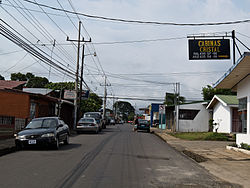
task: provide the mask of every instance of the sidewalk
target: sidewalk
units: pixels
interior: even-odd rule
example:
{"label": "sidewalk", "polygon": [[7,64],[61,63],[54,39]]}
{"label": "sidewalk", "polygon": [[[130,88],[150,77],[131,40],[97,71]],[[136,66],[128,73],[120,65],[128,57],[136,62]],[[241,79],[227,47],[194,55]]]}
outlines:
{"label": "sidewalk", "polygon": [[239,184],[247,188],[250,184],[250,175],[249,171],[250,167],[250,155],[243,154],[243,153],[230,150],[226,150],[226,146],[233,142],[215,141],[189,141],[176,138],[166,133],[167,131],[156,128],[151,128],[151,131],[165,141],[174,148],[179,151],[182,152],[197,161],[202,166],[215,176],[229,182]]}
{"label": "sidewalk", "polygon": [[4,155],[11,152],[15,151],[15,139],[13,138],[9,138],[11,139],[6,139],[0,140],[0,156]]}

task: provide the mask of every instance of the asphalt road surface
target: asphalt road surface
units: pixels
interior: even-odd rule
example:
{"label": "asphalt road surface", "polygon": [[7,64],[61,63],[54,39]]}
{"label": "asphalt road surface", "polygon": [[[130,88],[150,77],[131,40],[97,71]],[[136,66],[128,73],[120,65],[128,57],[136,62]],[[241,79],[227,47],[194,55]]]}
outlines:
{"label": "asphalt road surface", "polygon": [[0,157],[0,188],[22,188],[26,187],[31,188],[35,188],[39,187],[44,188],[79,188],[85,188],[89,187],[94,188],[129,188],[152,187],[178,187],[226,187],[239,187],[219,180],[186,156],[176,151],[163,141],[153,134],[141,132],[132,132],[132,125],[125,124],[121,125],[109,126],[104,131],[98,134],[83,134],[71,136],[69,145],[62,145],[58,151],[37,148],[27,149]]}

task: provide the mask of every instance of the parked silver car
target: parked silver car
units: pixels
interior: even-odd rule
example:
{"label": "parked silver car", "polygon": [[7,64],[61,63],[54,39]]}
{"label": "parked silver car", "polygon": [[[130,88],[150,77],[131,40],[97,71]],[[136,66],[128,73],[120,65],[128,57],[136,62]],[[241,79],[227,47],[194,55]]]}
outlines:
{"label": "parked silver car", "polygon": [[93,132],[98,133],[100,128],[98,123],[96,119],[95,121],[95,118],[87,117],[83,118],[81,118],[78,122],[76,129],[77,133],[84,132]]}

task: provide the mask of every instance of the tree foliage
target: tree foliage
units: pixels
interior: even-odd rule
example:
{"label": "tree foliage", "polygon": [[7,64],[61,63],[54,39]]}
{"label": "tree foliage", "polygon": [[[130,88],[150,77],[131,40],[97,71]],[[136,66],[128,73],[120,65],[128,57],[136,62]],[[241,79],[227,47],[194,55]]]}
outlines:
{"label": "tree foliage", "polygon": [[51,82],[47,84],[46,83],[45,87],[50,89],[57,90],[65,89],[68,90],[73,90],[75,86],[75,83],[73,82],[61,82],[53,83]]}
{"label": "tree foliage", "polygon": [[178,94],[170,93],[166,93],[164,104],[169,105],[173,105],[175,104],[175,100],[176,100],[178,96],[178,104],[181,104],[185,102],[185,97],[181,96],[176,95]]}
{"label": "tree foliage", "polygon": [[213,88],[212,86],[208,85],[206,86],[208,87],[203,87],[202,90],[203,99],[206,100],[211,100],[215,94],[216,95],[220,94],[223,95],[236,95],[236,92],[232,92],[231,89],[221,89]]}
{"label": "tree foliage", "polygon": [[27,84],[26,86],[30,88],[45,88],[46,84],[50,83],[49,82],[47,78],[43,77],[34,77],[29,79]]}
{"label": "tree foliage", "polygon": [[117,101],[114,105],[114,109],[115,109],[117,113],[121,115],[123,119],[127,121],[127,119],[128,121],[130,117],[130,120],[132,116],[133,118],[135,114],[135,109],[129,102],[123,101]]}
{"label": "tree foliage", "polygon": [[[11,76],[11,80],[16,81],[27,81],[28,79],[26,75],[19,72],[17,73],[12,73]],[[29,75],[30,77],[30,74],[33,75],[31,72]]]}
{"label": "tree foliage", "polygon": [[97,112],[101,109],[102,105],[102,100],[99,96],[94,93],[90,93],[89,98],[86,100],[82,100],[80,106],[80,110],[82,114],[86,113],[87,112]]}
{"label": "tree foliage", "polygon": [[5,80],[5,78],[4,77],[0,75],[0,80]]}
{"label": "tree foliage", "polygon": [[18,81],[28,81],[26,86],[32,88],[44,88],[45,86],[45,85],[49,83],[48,79],[45,77],[40,77],[36,76],[33,74],[29,72],[25,74],[19,72],[17,73],[12,73],[11,76],[11,80]]}

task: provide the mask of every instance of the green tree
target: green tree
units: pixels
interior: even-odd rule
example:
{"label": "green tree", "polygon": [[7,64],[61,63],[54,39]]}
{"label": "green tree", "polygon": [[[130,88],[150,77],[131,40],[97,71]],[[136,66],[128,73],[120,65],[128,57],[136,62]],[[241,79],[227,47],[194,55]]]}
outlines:
{"label": "green tree", "polygon": [[75,83],[73,82],[61,82],[53,83],[51,82],[47,84],[46,83],[45,87],[50,89],[57,90],[65,89],[69,90],[73,90],[75,87]]}
{"label": "green tree", "polygon": [[90,93],[89,98],[86,100],[82,100],[80,106],[80,112],[83,114],[87,112],[97,112],[101,109],[102,105],[102,100],[99,96],[94,93]]}
{"label": "green tree", "polygon": [[27,80],[31,80],[30,79],[35,77],[36,76],[29,72],[27,73],[25,74],[27,75],[25,75],[27,79]]}
{"label": "green tree", "polygon": [[5,80],[5,78],[4,77],[0,75],[0,80]]}
{"label": "green tree", "polygon": [[133,118],[135,113],[135,109],[129,102],[123,101],[118,101],[114,104],[114,108],[116,111],[118,115],[119,113],[122,117],[124,121],[125,120],[127,121],[129,118],[130,116],[130,119],[133,113]]}
{"label": "green tree", "polygon": [[175,101],[177,98],[178,97],[178,104],[181,104],[185,102],[185,97],[181,96],[177,97],[179,96],[177,94],[171,93],[166,93],[165,100],[164,104],[170,105],[174,105],[175,103]]}
{"label": "green tree", "polygon": [[236,92],[232,92],[231,89],[220,89],[214,88],[209,85],[206,86],[208,87],[203,87],[202,90],[203,99],[206,100],[211,100],[215,94],[216,95],[220,94],[223,95],[236,95]]}
{"label": "green tree", "polygon": [[50,83],[49,82],[47,78],[43,77],[32,77],[34,78],[30,78],[26,86],[32,88],[44,88],[46,84]]}
{"label": "green tree", "polygon": [[16,81],[27,81],[28,80],[25,74],[23,74],[19,72],[17,73],[12,73],[11,76],[11,80]]}

